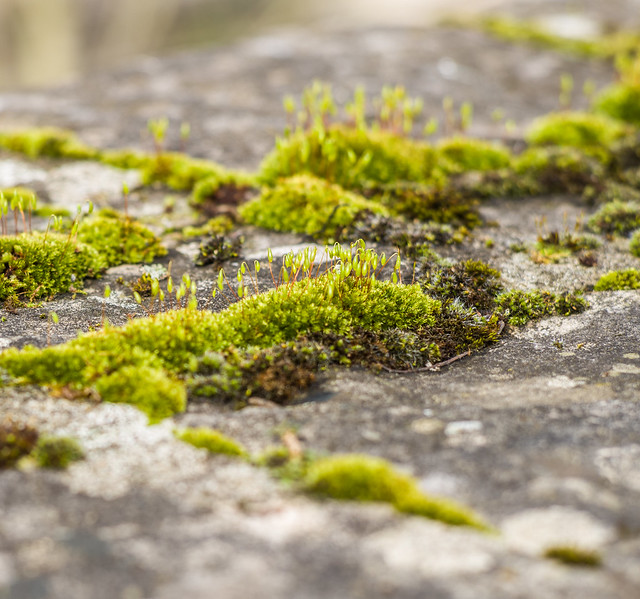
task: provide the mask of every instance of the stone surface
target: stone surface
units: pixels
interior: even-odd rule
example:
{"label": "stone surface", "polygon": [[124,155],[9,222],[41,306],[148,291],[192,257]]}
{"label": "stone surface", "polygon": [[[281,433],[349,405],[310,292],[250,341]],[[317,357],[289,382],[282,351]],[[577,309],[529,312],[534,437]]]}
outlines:
{"label": "stone surface", "polygon": [[[23,599],[135,599],[291,597],[323,597],[637,599],[640,587],[640,293],[634,292],[587,293],[590,310],[569,318],[550,318],[504,334],[499,343],[437,372],[377,375],[358,369],[324,375],[303,404],[287,407],[253,407],[237,412],[195,403],[184,414],[153,427],[131,406],[70,401],[31,387],[0,389],[0,413],[25,419],[47,432],[75,436],[88,456],[65,471],[0,471],[0,598]],[[475,102],[477,135],[500,134],[488,116],[499,105],[523,128],[533,117],[556,107],[560,73],[572,73],[578,90],[586,77],[605,85],[613,76],[611,65],[500,42],[473,31],[383,29],[318,33],[290,30],[223,48],[141,60],[120,71],[97,75],[72,88],[0,96],[0,126],[49,125],[72,127],[88,143],[106,147],[151,146],[141,134],[149,117],[170,116],[174,146],[180,121],[189,119],[193,133],[187,151],[233,166],[255,168],[284,124],[281,96],[297,93],[315,77],[331,81],[342,101],[358,82],[375,92],[385,83],[405,83],[411,93],[425,97],[426,111],[439,111],[443,95]],[[266,471],[223,457],[211,457],[174,439],[174,426],[212,426],[257,452],[277,443],[281,427],[294,427],[303,446],[316,452],[361,452],[386,458],[417,477],[424,491],[449,497],[475,508],[495,526],[499,534],[485,535],[397,514],[387,506],[316,501],[269,477]],[[596,268],[581,267],[574,258],[557,265],[536,265],[526,255],[508,252],[509,245],[536,240],[535,219],[545,216],[551,228],[594,210],[570,198],[549,197],[518,202],[490,201],[482,207],[484,216],[500,226],[478,230],[472,243],[448,250],[452,256],[481,258],[501,270],[507,286],[561,290],[589,287],[607,270],[638,264],[620,243],[604,242]],[[101,323],[103,309],[112,324],[123,324],[138,306],[114,281],[120,276],[133,281],[143,269],[127,265],[85,285],[87,296],[61,297],[39,308],[0,313],[0,348],[60,342]],[[0,185],[27,183],[50,191],[49,201],[73,205],[92,193],[118,208],[117,192],[127,174],[95,165],[36,163],[4,154],[0,160]],[[544,548],[564,542],[600,551],[604,565],[597,569],[571,568],[541,558]],[[211,268],[194,269],[192,259],[198,245],[168,241],[175,274],[190,269],[206,307],[215,274]],[[306,242],[300,236],[271,234],[247,228],[246,258],[263,258],[269,246],[278,254]],[[131,209],[153,218],[159,229],[191,214],[163,215],[164,190],[140,190]],[[57,312],[60,324],[47,332],[46,313]],[[607,7],[583,3],[600,22]],[[631,3],[615,3],[617,14],[635,14]],[[106,303],[102,293],[107,282],[115,291]]]}

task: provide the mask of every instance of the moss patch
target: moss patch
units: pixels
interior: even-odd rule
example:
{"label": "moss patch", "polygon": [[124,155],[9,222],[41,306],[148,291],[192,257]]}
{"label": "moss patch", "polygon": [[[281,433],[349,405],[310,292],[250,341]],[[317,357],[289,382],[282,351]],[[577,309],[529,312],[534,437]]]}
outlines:
{"label": "moss patch", "polygon": [[556,315],[566,316],[582,312],[587,308],[587,302],[578,294],[555,294],[544,291],[525,292],[520,290],[511,290],[497,296],[496,302],[500,310],[508,320],[509,325],[520,326],[532,320],[538,319],[545,316]]}
{"label": "moss patch", "polygon": [[594,291],[607,291],[640,289],[640,271],[635,269],[626,269],[628,270],[610,272],[602,276],[598,281],[594,287]]}
{"label": "moss patch", "polygon": [[78,240],[98,250],[109,267],[125,263],[151,262],[154,258],[167,254],[166,249],[161,246],[160,241],[149,229],[137,221],[115,211],[111,209],[103,209],[99,212],[82,221],[78,230]]}
{"label": "moss patch", "polygon": [[30,454],[35,448],[38,442],[39,434],[35,428],[26,424],[9,419],[5,419],[0,425],[0,469],[12,468],[18,463],[20,459]]}
{"label": "moss patch", "polygon": [[544,557],[558,561],[569,566],[598,567],[602,564],[602,559],[600,555],[597,551],[584,549],[573,546],[553,546],[544,551]]}
{"label": "moss patch", "polygon": [[188,428],[179,431],[175,431],[175,436],[182,441],[192,445],[197,448],[206,449],[209,453],[243,457],[247,455],[246,451],[237,443],[228,437],[217,431],[205,428]]}
{"label": "moss patch", "polygon": [[488,526],[472,511],[448,500],[432,498],[422,493],[414,479],[398,472],[387,462],[381,459],[362,455],[340,455],[319,459],[311,464],[303,482],[305,490],[314,494],[334,499],[369,502],[382,502],[391,504],[400,512],[432,519],[459,526],[469,526],[482,530],[489,530]]}
{"label": "moss patch", "polygon": [[88,245],[74,242],[70,237],[50,233],[46,235],[38,233],[28,235],[0,237],[0,301],[16,303],[29,303],[40,299],[52,297],[56,294],[69,291],[82,284],[84,278],[98,275],[106,267],[107,263],[97,250]]}
{"label": "moss patch", "polygon": [[625,235],[634,230],[640,227],[640,202],[630,201],[614,200],[603,205],[588,221],[588,225],[590,229],[597,233]]}
{"label": "moss patch", "polygon": [[280,181],[274,188],[266,188],[259,197],[240,207],[240,214],[248,223],[277,231],[291,231],[309,234],[319,238],[335,238],[339,231],[349,226],[359,212],[366,210],[378,214],[385,214],[386,210],[382,206],[325,181],[308,175],[300,175]]}
{"label": "moss patch", "polygon": [[34,451],[31,456],[40,468],[64,469],[74,462],[84,458],[84,453],[78,443],[73,439],[65,437],[40,437]]}

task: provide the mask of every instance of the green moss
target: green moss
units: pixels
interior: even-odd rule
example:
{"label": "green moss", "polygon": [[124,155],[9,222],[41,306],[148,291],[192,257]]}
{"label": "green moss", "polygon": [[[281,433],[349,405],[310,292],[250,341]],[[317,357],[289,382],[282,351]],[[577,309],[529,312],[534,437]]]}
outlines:
{"label": "green moss", "polygon": [[385,214],[386,210],[381,206],[318,178],[307,175],[299,175],[282,181],[273,188],[265,188],[260,196],[240,207],[240,216],[250,224],[279,231],[290,231],[304,233],[321,238],[335,238],[342,228],[348,227],[359,212],[366,210],[379,214]]}
{"label": "green moss", "polygon": [[599,233],[625,235],[640,227],[640,202],[630,201],[614,200],[603,205],[588,221],[589,228],[595,232]]}
{"label": "green moss", "polygon": [[488,526],[470,510],[448,500],[429,497],[420,491],[416,480],[398,472],[387,462],[381,459],[362,455],[340,455],[319,459],[311,464],[303,483],[306,490],[314,494],[335,499],[368,502],[382,502],[392,504],[398,511],[441,521],[451,525],[469,526],[483,530],[488,530]]}
{"label": "green moss", "polygon": [[54,128],[42,128],[38,129],[30,129],[12,132],[0,133],[0,146],[14,152],[21,153],[33,159],[41,157],[58,158],[67,158],[79,160],[94,160],[98,158],[99,151],[83,144],[72,132]]}
{"label": "green moss", "polygon": [[612,271],[602,276],[598,281],[594,287],[594,291],[630,290],[640,289],[640,271],[635,269],[629,269],[621,271]]}
{"label": "green moss", "polygon": [[640,85],[621,82],[612,85],[604,89],[596,98],[594,102],[594,109],[599,113],[611,118],[631,124],[640,128]]}
{"label": "green moss", "polygon": [[513,177],[512,181],[503,182],[508,184],[508,195],[539,195],[553,193],[564,193],[581,194],[588,186],[599,187],[605,176],[605,170],[602,164],[591,157],[586,156],[583,152],[576,148],[568,147],[532,147],[514,159],[514,175],[507,175],[508,179]]}
{"label": "green moss", "polygon": [[203,428],[189,428],[174,432],[176,437],[182,441],[190,444],[197,448],[205,449],[209,452],[215,454],[223,454],[233,456],[245,457],[247,454],[246,450],[233,440],[219,432],[211,429]]}
{"label": "green moss", "polygon": [[80,286],[84,278],[98,275],[106,266],[106,262],[97,250],[86,244],[76,243],[67,237],[50,233],[46,235],[36,233],[29,235],[0,237],[0,301],[4,301],[31,302],[73,289],[75,285]]}
{"label": "green moss", "polygon": [[109,267],[125,263],[151,262],[154,258],[167,254],[166,249],[161,246],[160,241],[149,229],[140,223],[111,209],[103,209],[98,213],[91,216],[82,221],[78,230],[78,240],[98,250]]}
{"label": "green moss", "polygon": [[196,259],[196,266],[203,266],[211,265],[219,269],[225,262],[239,256],[244,242],[244,237],[237,237],[228,238],[223,235],[213,235],[200,245],[198,257]]}
{"label": "green moss", "polygon": [[635,256],[640,258],[640,230],[638,230],[632,235],[629,248],[631,253]]}
{"label": "green moss", "polygon": [[58,206],[40,206],[33,211],[33,215],[38,217],[47,219],[52,216],[67,218],[71,217],[71,211],[65,208]]}
{"label": "green moss", "polygon": [[480,171],[495,170],[507,167],[511,164],[511,154],[507,148],[497,143],[492,143],[465,137],[454,137],[440,141],[436,147],[440,164],[445,172],[454,173],[469,171]]}
{"label": "green moss", "polygon": [[275,184],[280,178],[307,173],[326,179],[348,189],[360,188],[369,183],[390,183],[398,181],[423,182],[432,178],[436,164],[436,153],[429,145],[392,134],[388,132],[352,129],[341,126],[333,126],[328,129],[315,128],[307,132],[299,131],[286,138],[277,140],[276,147],[264,160],[260,169],[260,178],[264,183]]}
{"label": "green moss", "polygon": [[112,373],[102,377],[96,382],[95,387],[104,401],[118,403],[122,402],[132,404],[147,414],[151,423],[157,422],[178,412],[184,411],[186,407],[186,391],[183,384],[167,375],[164,369],[141,365],[142,366],[125,366]]}
{"label": "green moss", "polygon": [[591,39],[578,39],[556,35],[548,30],[541,24],[535,21],[519,20],[501,16],[483,19],[479,24],[482,29],[502,39],[513,42],[525,42],[567,53],[600,58],[611,58],[622,52],[634,51],[640,42],[640,37],[637,32],[627,31],[616,31]]}
{"label": "green moss", "polygon": [[225,215],[221,215],[210,219],[202,225],[184,227],[181,231],[182,236],[186,238],[206,236],[207,235],[224,235],[230,232],[234,226],[232,219]]}
{"label": "green moss", "polygon": [[37,465],[43,468],[60,469],[65,469],[72,463],[84,458],[84,454],[79,444],[73,439],[65,437],[40,437],[32,455]]}
{"label": "green moss", "polygon": [[584,549],[573,546],[553,546],[544,551],[544,557],[556,560],[570,566],[598,567],[602,564],[602,559],[600,555],[597,551]]}
{"label": "green moss", "polygon": [[[459,189],[454,185],[429,185],[403,182],[380,186],[371,186],[361,190],[364,196],[387,207],[393,214],[402,216],[409,219],[417,219],[434,223],[463,225],[470,228],[480,225],[482,221],[477,210],[478,202],[475,195]],[[402,226],[406,229],[411,226],[405,222]]]}
{"label": "green moss", "polygon": [[497,296],[496,303],[501,313],[508,319],[508,323],[513,326],[521,326],[532,320],[555,314],[565,316],[582,312],[587,308],[587,302],[578,294],[555,294],[544,291],[525,292],[520,290],[511,290]]}
{"label": "green moss", "polygon": [[620,122],[606,116],[582,112],[559,112],[546,115],[536,119],[526,133],[526,140],[533,145],[544,145],[567,146],[579,148],[589,153],[594,153],[598,156],[606,156],[606,152],[601,151],[625,135],[626,129]]}
{"label": "green moss", "polygon": [[247,173],[229,171],[199,179],[195,184],[193,188],[192,199],[192,203],[197,206],[205,205],[209,204],[214,205],[236,205],[247,199],[257,186],[255,178]]}
{"label": "green moss", "polygon": [[451,300],[458,299],[468,308],[475,308],[482,312],[491,312],[495,306],[495,298],[504,289],[500,280],[501,276],[499,272],[480,261],[469,260],[449,266],[438,266],[430,267],[424,274],[419,275],[417,279],[425,293],[440,300]]}
{"label": "green moss", "polygon": [[26,424],[17,422],[10,419],[5,419],[0,425],[0,470],[16,466],[20,459],[30,454],[35,448],[37,444],[39,436],[38,431],[34,428]]}

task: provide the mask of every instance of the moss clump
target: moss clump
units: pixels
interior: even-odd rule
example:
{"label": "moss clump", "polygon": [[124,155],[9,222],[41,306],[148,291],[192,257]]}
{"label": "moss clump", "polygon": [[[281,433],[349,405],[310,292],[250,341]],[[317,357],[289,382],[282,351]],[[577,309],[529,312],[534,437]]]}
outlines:
{"label": "moss clump", "polygon": [[256,183],[255,178],[245,173],[230,172],[226,172],[216,176],[211,176],[198,180],[193,187],[192,200],[193,204],[206,210],[211,211],[213,207],[221,205],[238,205],[247,199],[252,194],[256,187]]}
{"label": "moss clump", "polygon": [[175,436],[182,441],[190,444],[197,448],[206,449],[209,453],[243,457],[247,456],[246,450],[230,438],[215,430],[204,428],[189,428],[174,432]]}
{"label": "moss clump", "polygon": [[156,257],[165,255],[168,251],[160,245],[160,241],[149,229],[140,223],[112,209],[103,209],[98,213],[91,216],[81,222],[78,231],[78,241],[91,246],[98,251],[109,267],[125,263],[151,262]]}
{"label": "moss clump", "polygon": [[[596,248],[600,245],[598,240],[591,236],[579,234],[568,229],[563,232],[553,231],[546,234],[540,233],[536,242],[535,249],[532,254],[532,259],[538,263],[556,263],[572,255],[585,250],[591,250]],[[578,223],[575,230],[579,229]]]}
{"label": "moss clump", "polygon": [[377,131],[334,126],[327,129],[317,127],[309,131],[299,131],[286,138],[277,140],[276,148],[264,159],[260,169],[260,178],[264,183],[275,184],[279,178],[308,173],[338,184],[347,189],[358,189],[369,183],[385,184],[401,181],[423,182],[433,177],[436,164],[436,153],[429,145],[398,136],[386,131]]}
{"label": "moss clump", "polygon": [[7,418],[0,425],[0,470],[14,467],[20,459],[30,454],[35,448],[37,444],[39,436],[38,431],[34,428],[26,424],[17,422]]}
{"label": "moss clump", "polygon": [[80,286],[84,278],[98,275],[106,266],[106,262],[97,250],[86,244],[76,243],[69,237],[53,234],[44,235],[39,233],[27,235],[0,237],[0,302],[9,300],[15,303],[31,302],[74,289],[74,285]]}
{"label": "moss clump", "polygon": [[559,315],[566,316],[582,312],[587,308],[587,302],[578,294],[555,294],[544,291],[525,292],[520,290],[511,290],[497,296],[496,303],[501,313],[507,318],[510,325],[521,326],[532,320],[551,315]]}
{"label": "moss clump", "polygon": [[492,143],[464,137],[454,137],[440,141],[436,147],[440,166],[448,173],[457,173],[469,171],[483,171],[494,170],[509,167],[512,159],[511,154],[507,148],[497,143]]}
{"label": "moss clump", "polygon": [[203,266],[212,265],[216,268],[220,268],[224,262],[239,256],[244,242],[244,237],[238,236],[229,239],[222,235],[214,235],[209,239],[200,245],[198,257],[196,259],[196,266]]}
{"label": "moss clump", "polygon": [[632,235],[629,248],[631,253],[635,256],[640,258],[640,229]]}
{"label": "moss clump", "polygon": [[588,187],[599,188],[605,176],[605,170],[602,164],[586,155],[578,149],[570,147],[532,147],[514,159],[514,178],[509,184],[509,195],[537,195],[551,193],[565,193],[580,194]]}
{"label": "moss clump", "polygon": [[597,112],[617,120],[632,124],[638,128],[640,125],[640,85],[622,82],[610,86],[601,92],[594,101],[594,108]]}
{"label": "moss clump", "polygon": [[192,396],[209,400],[217,403],[232,404],[235,408],[243,407],[251,396],[256,396],[280,404],[289,404],[315,381],[317,371],[329,364],[329,350],[320,344],[305,340],[298,340],[279,344],[266,348],[243,350],[230,349],[225,352],[208,352],[198,360],[195,372],[188,382],[189,391]]}
{"label": "moss clump", "polygon": [[594,287],[594,291],[607,291],[640,289],[640,271],[635,269],[626,269],[628,270],[610,272],[602,276],[598,281]]}
{"label": "moss clump", "polygon": [[70,131],[53,128],[42,128],[38,129],[30,129],[12,132],[0,133],[0,146],[14,152],[21,153],[33,159],[41,157],[56,158],[67,158],[79,160],[96,160],[99,156],[99,151],[84,144]]}
{"label": "moss clump", "polygon": [[341,500],[388,503],[394,506],[398,511],[441,521],[448,524],[473,527],[482,530],[488,530],[488,526],[470,510],[448,500],[429,497],[421,492],[415,479],[398,472],[385,460],[362,455],[340,455],[319,459],[312,463],[303,482],[304,488],[311,493],[325,497]]}
{"label": "moss clump", "polygon": [[495,298],[503,289],[500,272],[479,261],[469,260],[449,266],[436,266],[428,269],[426,273],[418,277],[418,281],[425,293],[438,299],[445,300],[460,300],[466,308],[475,308],[484,313],[493,311],[495,304]]}
{"label": "moss clump", "polygon": [[78,443],[73,439],[65,437],[40,437],[32,456],[39,467],[55,469],[65,469],[72,463],[84,458],[84,453]]}
{"label": "moss clump", "polygon": [[279,231],[290,231],[304,233],[321,238],[335,238],[341,229],[349,226],[360,211],[367,210],[379,214],[386,214],[385,208],[362,197],[344,190],[338,186],[308,175],[299,175],[282,181],[273,188],[266,188],[259,197],[243,205],[240,209],[241,217],[250,224]]}
{"label": "moss clump", "polygon": [[118,403],[122,402],[134,405],[148,415],[150,423],[155,423],[178,412],[184,411],[186,407],[186,390],[182,383],[172,378],[162,369],[144,365],[138,366],[125,366],[108,375],[102,377],[96,381],[95,387],[104,401]]}
{"label": "moss clump", "polygon": [[630,201],[614,200],[602,206],[588,221],[588,225],[591,230],[597,233],[625,235],[636,229],[640,228],[640,202]]}
{"label": "moss clump", "polygon": [[[364,196],[387,207],[393,214],[402,216],[407,218],[443,224],[456,224],[471,228],[482,224],[477,208],[478,202],[474,195],[459,189],[454,185],[429,185],[410,183],[396,183],[382,186],[371,186],[361,190]],[[405,228],[411,227],[409,223],[403,223]]]}
{"label": "moss clump", "polygon": [[615,31],[593,39],[576,39],[557,35],[548,30],[541,24],[535,21],[519,20],[501,16],[484,18],[479,24],[482,29],[502,39],[513,42],[526,42],[563,52],[585,56],[603,58],[611,58],[622,52],[635,51],[640,41],[637,32],[625,31]]}
{"label": "moss clump", "polygon": [[560,112],[546,115],[535,120],[527,132],[526,139],[531,145],[569,146],[579,148],[588,153],[595,153],[601,155],[603,150],[625,135],[626,129],[620,122],[606,116],[582,112]]}
{"label": "moss clump", "polygon": [[573,546],[553,546],[544,551],[544,557],[556,560],[569,566],[598,567],[602,564],[602,559],[600,555],[597,551],[584,549]]}

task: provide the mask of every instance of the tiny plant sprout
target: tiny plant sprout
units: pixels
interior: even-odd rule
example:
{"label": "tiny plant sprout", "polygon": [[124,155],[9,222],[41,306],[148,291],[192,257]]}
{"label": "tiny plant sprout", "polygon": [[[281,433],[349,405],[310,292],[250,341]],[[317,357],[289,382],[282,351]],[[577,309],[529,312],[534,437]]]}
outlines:
{"label": "tiny plant sprout", "polygon": [[218,287],[220,291],[222,291],[224,287],[224,270],[222,269],[221,268],[218,274]]}
{"label": "tiny plant sprout", "polygon": [[473,115],[473,105],[469,102],[464,102],[460,108],[460,124],[462,131],[468,130],[472,123]]}
{"label": "tiny plant sprout", "polygon": [[438,129],[438,120],[432,116],[427,122],[424,127],[423,132],[424,136],[430,136],[436,133]]}
{"label": "tiny plant sprout", "polygon": [[260,270],[260,262],[257,260],[255,260],[254,263],[254,267],[256,274],[258,274]]}
{"label": "tiny plant sprout", "polygon": [[268,262],[271,264],[273,261],[273,254],[271,249],[269,248],[267,251]]}
{"label": "tiny plant sprout", "polygon": [[134,291],[133,295],[136,302],[136,303],[140,305],[142,303],[142,299],[140,295],[137,291]]}
{"label": "tiny plant sprout", "polygon": [[174,290],[174,286],[172,277],[169,276],[167,283],[167,292],[170,294],[172,294]]}
{"label": "tiny plant sprout", "polygon": [[107,284],[104,291],[104,298],[106,299],[110,297],[111,293],[111,289],[109,285]]}
{"label": "tiny plant sprout", "polygon": [[190,136],[191,131],[190,124],[187,122],[182,122],[180,128],[180,137],[183,142],[186,142]]}

